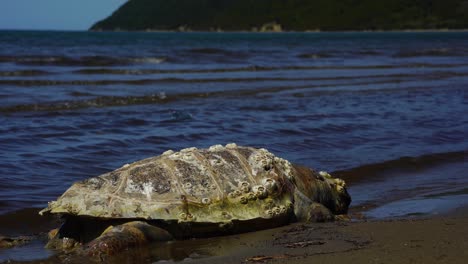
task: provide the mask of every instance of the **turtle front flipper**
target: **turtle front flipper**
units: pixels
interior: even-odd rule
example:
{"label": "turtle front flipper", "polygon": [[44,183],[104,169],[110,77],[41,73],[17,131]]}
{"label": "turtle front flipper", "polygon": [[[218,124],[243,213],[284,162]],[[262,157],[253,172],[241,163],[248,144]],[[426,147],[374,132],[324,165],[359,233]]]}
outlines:
{"label": "turtle front flipper", "polygon": [[10,248],[22,245],[27,243],[34,239],[33,238],[32,236],[24,236],[12,237],[8,237],[0,235],[0,249],[5,248]]}
{"label": "turtle front flipper", "polygon": [[84,254],[88,256],[101,258],[104,256],[109,256],[114,255],[126,249],[136,247],[158,241],[168,241],[173,239],[172,235],[165,230],[142,221],[133,221],[121,225],[111,226],[104,231],[101,235],[84,246],[82,250]]}

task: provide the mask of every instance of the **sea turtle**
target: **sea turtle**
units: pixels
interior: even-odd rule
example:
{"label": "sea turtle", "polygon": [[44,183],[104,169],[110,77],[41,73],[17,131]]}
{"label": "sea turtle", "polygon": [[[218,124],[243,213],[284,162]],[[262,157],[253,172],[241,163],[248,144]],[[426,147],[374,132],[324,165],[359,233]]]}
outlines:
{"label": "sea turtle", "polygon": [[73,184],[57,201],[50,202],[39,214],[58,214],[63,216],[64,222],[60,228],[50,232],[48,247],[66,249],[78,246],[83,253],[94,256],[110,254],[129,248],[154,241],[193,237],[212,236],[258,230],[287,224],[293,221],[317,221],[332,220],[337,215],[346,213],[351,200],[348,194],[343,180],[334,178],[325,172],[317,172],[305,167],[294,165],[284,159],[277,157],[265,149],[239,146],[232,143],[225,146],[215,145],[207,149],[187,148],[176,152],[169,150],[160,155],[125,165],[117,170]]}

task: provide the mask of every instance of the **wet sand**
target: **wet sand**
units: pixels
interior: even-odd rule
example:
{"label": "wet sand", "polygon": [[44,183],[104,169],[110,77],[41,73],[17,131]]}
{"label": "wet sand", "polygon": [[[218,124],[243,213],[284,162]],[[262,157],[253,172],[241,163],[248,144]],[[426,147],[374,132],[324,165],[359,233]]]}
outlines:
{"label": "wet sand", "polygon": [[[247,234],[239,236],[238,245],[222,256],[201,259],[190,261],[196,263],[466,263],[468,256],[468,210],[464,208],[457,211],[449,216],[435,217],[428,219],[407,219],[380,221],[343,222],[320,224],[297,224],[277,229],[261,231],[256,234]],[[221,245],[218,252],[223,252]]]}

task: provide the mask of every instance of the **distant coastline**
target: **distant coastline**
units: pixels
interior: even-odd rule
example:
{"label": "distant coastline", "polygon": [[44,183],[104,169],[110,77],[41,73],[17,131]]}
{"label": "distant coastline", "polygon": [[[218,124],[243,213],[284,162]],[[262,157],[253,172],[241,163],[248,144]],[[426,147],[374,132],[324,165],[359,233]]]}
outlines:
{"label": "distant coastline", "polygon": [[343,1],[334,0],[320,1],[292,0],[288,1],[274,0],[133,0],[125,3],[110,16],[94,24],[89,30],[94,31],[128,31],[169,32],[338,32],[368,32],[407,31],[411,32],[428,31],[466,31],[468,27],[468,1],[460,0],[435,0],[431,1],[389,0],[382,0],[377,3],[371,0]]}

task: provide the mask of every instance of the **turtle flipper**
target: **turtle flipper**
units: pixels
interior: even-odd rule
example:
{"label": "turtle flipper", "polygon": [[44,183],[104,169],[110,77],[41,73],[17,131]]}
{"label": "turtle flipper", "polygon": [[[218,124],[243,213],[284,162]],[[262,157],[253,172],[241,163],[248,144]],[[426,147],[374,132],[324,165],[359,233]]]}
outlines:
{"label": "turtle flipper", "polygon": [[133,221],[121,225],[111,226],[104,231],[99,237],[84,245],[83,250],[85,255],[96,257],[109,256],[114,255],[126,249],[136,247],[157,241],[168,241],[174,238],[165,230],[141,221]]}
{"label": "turtle flipper", "polygon": [[335,216],[328,208],[321,204],[320,203],[312,202],[308,208],[307,207],[306,222],[326,222],[333,221],[335,220]]}
{"label": "turtle flipper", "polygon": [[0,235],[0,249],[5,248],[9,248],[14,247],[25,244],[33,240],[33,237],[31,236],[24,236],[12,237],[8,237]]}

